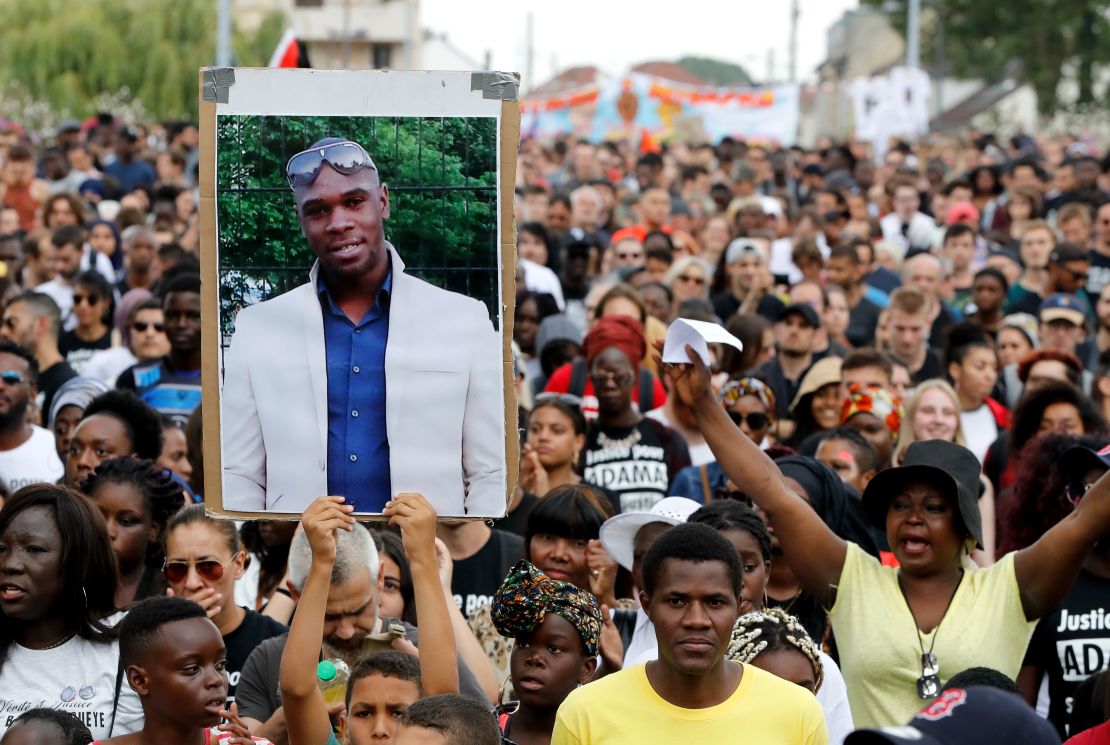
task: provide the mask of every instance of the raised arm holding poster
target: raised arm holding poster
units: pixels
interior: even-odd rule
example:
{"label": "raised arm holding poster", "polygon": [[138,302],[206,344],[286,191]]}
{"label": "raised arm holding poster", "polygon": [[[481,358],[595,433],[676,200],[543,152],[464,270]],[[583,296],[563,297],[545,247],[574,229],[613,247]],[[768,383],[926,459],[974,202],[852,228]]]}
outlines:
{"label": "raised arm holding poster", "polygon": [[205,448],[206,476],[205,501],[211,511],[272,516],[298,515],[317,495],[344,495],[360,514],[376,515],[394,494],[414,491],[424,494],[442,517],[496,517],[504,514],[508,489],[515,479],[516,438],[510,350],[514,265],[511,196],[519,110],[503,88],[516,78],[495,74],[360,71],[234,70],[234,83],[202,108],[202,216],[204,220],[205,412]]}

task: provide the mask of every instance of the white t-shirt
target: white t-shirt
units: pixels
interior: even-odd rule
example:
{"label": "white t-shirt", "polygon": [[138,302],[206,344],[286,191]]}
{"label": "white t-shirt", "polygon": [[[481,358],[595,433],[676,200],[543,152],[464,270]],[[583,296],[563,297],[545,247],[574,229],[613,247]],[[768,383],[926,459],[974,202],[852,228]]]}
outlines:
{"label": "white t-shirt", "polygon": [[993,413],[985,403],[975,410],[968,412],[961,411],[960,415],[961,423],[967,443],[967,447],[978,459],[982,463],[991,444],[997,440],[999,432],[996,420]]}
{"label": "white t-shirt", "polygon": [[[715,461],[715,457],[706,441],[702,437],[700,442],[694,442],[688,439],[686,441],[692,466],[701,466]],[[681,435],[682,433],[669,419],[664,407],[659,407],[648,412],[645,416],[673,429]]]}
{"label": "white t-shirt", "polygon": [[524,259],[517,259],[523,269],[525,286],[529,291],[552,294],[560,311],[565,310],[565,302],[561,283],[556,274],[549,268],[540,264]]}
{"label": "white t-shirt", "polygon": [[64,467],[56,451],[55,438],[49,431],[36,425],[32,425],[32,436],[17,448],[6,451],[0,450],[0,478],[11,494],[30,483],[56,483],[64,473]]}
{"label": "white t-shirt", "polygon": [[106,350],[100,350],[93,353],[88,360],[84,368],[83,376],[94,378],[114,387],[119,376],[128,368],[136,364],[138,360],[126,346],[117,346]]}
{"label": "white t-shirt", "polygon": [[642,608],[636,608],[636,624],[628,647],[625,651],[623,665],[626,668],[658,659],[658,651],[657,640],[652,622]]}
{"label": "white t-shirt", "polygon": [[119,658],[118,642],[98,643],[75,637],[62,645],[50,650],[31,650],[13,643],[0,673],[0,737],[18,715],[32,708],[44,707],[66,711],[76,716],[89,727],[95,740],[140,731],[144,720],[140,700],[124,678],[121,682],[119,699],[113,728],[112,715]]}
{"label": "white t-shirt", "polygon": [[819,651],[820,659],[823,665],[824,681],[816,696],[824,711],[829,737],[829,745],[842,745],[846,737],[855,729],[848,699],[846,685],[841,671],[831,657]]}

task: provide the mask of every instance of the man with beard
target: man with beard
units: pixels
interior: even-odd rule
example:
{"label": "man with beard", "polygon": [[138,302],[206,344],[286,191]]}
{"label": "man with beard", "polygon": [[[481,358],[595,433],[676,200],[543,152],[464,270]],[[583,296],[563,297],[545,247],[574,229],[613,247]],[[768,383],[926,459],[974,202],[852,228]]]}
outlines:
{"label": "man with beard", "polygon": [[0,340],[0,481],[11,494],[29,484],[41,482],[54,483],[61,477],[64,470],[56,451],[54,437],[48,430],[29,423],[27,419],[28,407],[35,394],[37,366],[34,356],[30,351],[7,340]]}
{"label": "man with beard", "polygon": [[[323,629],[322,657],[341,659],[351,668],[369,653],[391,649],[415,653],[411,646],[419,643],[418,628],[399,620],[382,618],[378,616],[380,560],[372,538],[362,526],[336,531],[336,551],[328,593]],[[284,634],[265,641],[252,652],[243,667],[236,691],[236,698],[241,718],[255,737],[264,737],[274,742],[286,742],[286,728],[279,685],[281,659],[289,634]],[[312,552],[306,533],[302,531],[295,535],[289,550],[288,571],[293,587],[293,600],[298,599],[312,567]],[[460,692],[480,701],[487,700],[473,674],[460,658],[458,662]],[[340,713],[344,707],[340,704],[330,710],[333,715]]]}
{"label": "man with beard", "polygon": [[122,243],[124,271],[120,275],[115,287],[121,296],[131,289],[139,288],[152,289],[158,277],[155,268],[155,258],[158,245],[153,230],[143,226],[135,225],[124,230],[121,239]]}
{"label": "man with beard", "polygon": [[42,396],[39,408],[41,412],[49,413],[54,395],[63,384],[78,375],[59,352],[59,337],[61,326],[60,311],[56,303],[46,294],[30,291],[18,296],[9,302],[0,325],[0,337],[29,350],[34,354],[38,372],[36,386]]}
{"label": "man with beard", "polygon": [[136,364],[123,372],[116,383],[116,387],[135,391],[151,407],[184,428],[191,413],[201,402],[201,346],[200,278],[194,274],[179,274],[168,281],[162,289],[165,330],[170,343],[170,352],[162,359]]}
{"label": "man with beard", "polygon": [[776,403],[775,417],[781,421],[790,418],[789,406],[796,396],[800,383],[814,361],[813,339],[820,326],[820,320],[816,310],[808,304],[796,303],[784,309],[774,327],[778,354],[758,369],[756,375],[774,390]]}

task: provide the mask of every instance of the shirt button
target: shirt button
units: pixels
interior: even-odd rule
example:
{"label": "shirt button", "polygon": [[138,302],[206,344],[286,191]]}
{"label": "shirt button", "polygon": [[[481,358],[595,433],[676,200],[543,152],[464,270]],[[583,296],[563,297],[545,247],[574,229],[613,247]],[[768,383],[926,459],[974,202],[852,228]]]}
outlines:
{"label": "shirt button", "polygon": [[356,334],[361,333],[361,329],[357,329],[356,327],[355,332]]}
{"label": "shirt button", "polygon": [[356,454],[350,454],[349,458],[351,462],[357,462],[358,458]]}
{"label": "shirt button", "polygon": [[353,373],[355,373],[356,374],[360,372],[360,367],[356,365],[352,369]]}
{"label": "shirt button", "polygon": [[359,416],[359,412],[357,410],[353,410],[352,413],[352,417],[356,418]]}

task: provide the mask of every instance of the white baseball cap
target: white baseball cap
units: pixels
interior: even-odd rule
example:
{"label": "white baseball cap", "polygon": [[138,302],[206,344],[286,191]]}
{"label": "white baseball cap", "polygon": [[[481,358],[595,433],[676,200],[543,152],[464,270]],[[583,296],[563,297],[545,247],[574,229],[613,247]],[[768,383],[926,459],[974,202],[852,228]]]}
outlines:
{"label": "white baseball cap", "polygon": [[606,520],[600,528],[600,539],[605,549],[621,566],[630,571],[632,568],[635,536],[643,526],[660,521],[673,526],[686,522],[689,516],[703,505],[687,497],[665,497],[654,505],[650,511],[623,513]]}

